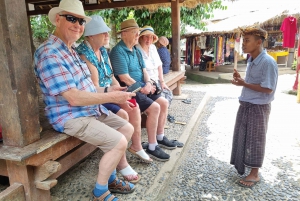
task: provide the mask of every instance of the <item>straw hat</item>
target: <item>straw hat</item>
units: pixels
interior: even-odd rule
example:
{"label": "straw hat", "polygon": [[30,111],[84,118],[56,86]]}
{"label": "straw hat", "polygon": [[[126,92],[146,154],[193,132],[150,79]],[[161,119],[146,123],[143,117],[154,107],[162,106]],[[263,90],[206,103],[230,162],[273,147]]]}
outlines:
{"label": "straw hat", "polygon": [[139,35],[140,37],[144,35],[152,35],[153,37],[153,43],[157,42],[158,40],[158,36],[154,33],[154,29],[150,26],[146,26],[142,27],[140,31],[140,35]]}
{"label": "straw hat", "polygon": [[165,47],[169,44],[169,41],[166,37],[162,36],[161,36],[158,41],[159,41],[159,43]]}
{"label": "straw hat", "polygon": [[94,16],[89,16],[93,19],[85,26],[84,36],[97,35],[95,34],[105,33],[111,31],[111,29],[107,26],[102,17],[97,15],[92,15]]}
{"label": "straw hat", "polygon": [[49,19],[51,23],[55,26],[56,26],[55,18],[57,14],[63,11],[64,11],[75,14],[82,17],[86,22],[87,23],[91,21],[91,18],[85,15],[84,10],[82,4],[82,2],[78,0],[62,0],[59,5],[59,7],[55,7],[50,10],[48,14]]}
{"label": "straw hat", "polygon": [[138,24],[136,23],[135,19],[130,19],[123,21],[120,26],[120,29],[117,33],[117,34],[129,29],[138,28],[139,28]]}

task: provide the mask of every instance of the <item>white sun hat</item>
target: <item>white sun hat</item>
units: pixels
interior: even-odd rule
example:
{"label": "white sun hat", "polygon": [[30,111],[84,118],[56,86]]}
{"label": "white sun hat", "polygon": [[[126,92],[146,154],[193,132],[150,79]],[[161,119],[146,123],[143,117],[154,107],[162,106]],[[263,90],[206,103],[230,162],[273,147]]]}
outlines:
{"label": "white sun hat", "polygon": [[55,7],[50,10],[48,14],[49,19],[51,23],[55,26],[56,26],[55,20],[56,14],[60,13],[60,12],[64,11],[75,14],[75,15],[80,16],[86,21],[86,23],[90,22],[91,20],[91,18],[85,15],[83,6],[81,1],[77,0],[62,0],[59,5],[59,7]]}

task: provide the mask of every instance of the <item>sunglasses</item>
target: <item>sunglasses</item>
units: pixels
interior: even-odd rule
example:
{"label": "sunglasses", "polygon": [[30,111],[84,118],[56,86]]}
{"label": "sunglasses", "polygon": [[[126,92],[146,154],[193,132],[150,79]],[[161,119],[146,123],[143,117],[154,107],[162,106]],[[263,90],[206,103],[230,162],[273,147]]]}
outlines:
{"label": "sunglasses", "polygon": [[79,25],[84,26],[86,24],[86,20],[85,20],[82,18],[78,18],[74,16],[70,15],[60,15],[58,16],[62,16],[66,18],[66,20],[74,24],[78,21]]}

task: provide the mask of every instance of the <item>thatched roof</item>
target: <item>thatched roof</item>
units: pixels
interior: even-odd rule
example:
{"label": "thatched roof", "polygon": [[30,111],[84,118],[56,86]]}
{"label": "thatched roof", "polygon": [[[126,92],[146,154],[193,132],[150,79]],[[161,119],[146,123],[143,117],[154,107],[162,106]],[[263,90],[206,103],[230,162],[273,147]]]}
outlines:
{"label": "thatched roof", "polygon": [[[148,9],[153,12],[154,11],[161,7],[170,7],[173,0],[80,0],[83,4],[85,10],[97,10],[110,8],[114,8],[133,7],[139,9],[144,8]],[[28,15],[47,14],[52,7],[57,7],[59,4],[59,0],[25,0],[25,1],[29,8]],[[200,4],[210,3],[214,0],[179,0],[181,6],[184,6],[189,8],[193,8]],[[236,1],[234,0],[227,0],[230,1]]]}
{"label": "thatched roof", "polygon": [[265,9],[257,11],[251,12],[246,13],[225,19],[217,23],[207,25],[206,30],[204,31],[195,29],[191,29],[185,33],[182,37],[186,37],[195,36],[203,34],[215,34],[234,33],[239,31],[239,27],[243,28],[245,27],[252,26],[256,25],[262,27],[262,28],[270,26],[280,26],[284,18],[290,15],[292,15],[300,20],[300,6],[295,6],[288,10],[282,10],[285,8],[269,9]]}

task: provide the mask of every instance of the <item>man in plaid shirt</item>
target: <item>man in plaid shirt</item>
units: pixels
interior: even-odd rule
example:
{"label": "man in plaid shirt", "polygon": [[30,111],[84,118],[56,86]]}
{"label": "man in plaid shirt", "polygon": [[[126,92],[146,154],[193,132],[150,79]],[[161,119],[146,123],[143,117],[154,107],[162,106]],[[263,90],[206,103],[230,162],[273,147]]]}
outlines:
{"label": "man in plaid shirt", "polygon": [[110,112],[101,104],[105,103],[130,104],[127,100],[130,100],[136,94],[122,91],[125,88],[113,86],[106,88],[95,87],[91,79],[91,75],[86,63],[82,61],[78,55],[74,50],[73,43],[79,39],[83,33],[85,23],[88,23],[92,18],[85,16],[82,4],[79,0],[61,0],[59,6],[51,9],[48,15],[50,20],[56,27],[55,32],[36,51],[34,57],[35,71],[43,95],[43,99],[46,105],[45,113],[54,129],[59,132],[63,132],[99,147],[104,153],[99,164],[99,171],[96,185],[93,192],[94,200],[102,200],[106,199],[119,200],[109,192],[130,193],[134,191],[134,185],[128,182],[124,182],[116,177],[116,168],[121,169],[125,169],[130,175],[133,170],[128,164],[125,155],[128,141],[132,138],[133,128],[131,124],[114,114]]}

